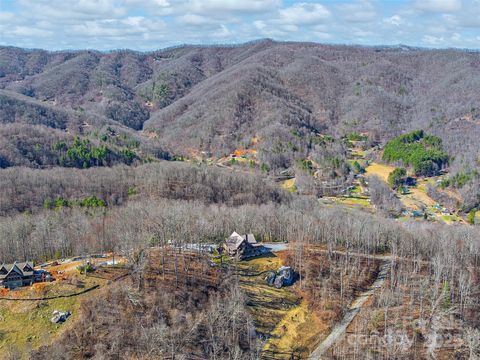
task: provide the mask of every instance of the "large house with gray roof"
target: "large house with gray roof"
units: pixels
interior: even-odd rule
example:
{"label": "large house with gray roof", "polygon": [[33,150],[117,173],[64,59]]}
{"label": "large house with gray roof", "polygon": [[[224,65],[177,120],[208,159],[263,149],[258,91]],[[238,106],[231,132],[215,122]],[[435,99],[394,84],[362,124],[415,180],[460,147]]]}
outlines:
{"label": "large house with gray roof", "polygon": [[258,244],[253,234],[240,235],[234,231],[227,240],[226,239],[223,247],[227,254],[231,256],[235,256],[240,259],[244,259],[252,257],[257,256],[263,253],[265,249],[262,244]]}
{"label": "large house with gray roof", "polygon": [[19,287],[24,286],[32,285],[35,280],[35,273],[34,268],[32,262],[16,262],[12,264],[4,264],[0,265],[0,287],[12,289]]}

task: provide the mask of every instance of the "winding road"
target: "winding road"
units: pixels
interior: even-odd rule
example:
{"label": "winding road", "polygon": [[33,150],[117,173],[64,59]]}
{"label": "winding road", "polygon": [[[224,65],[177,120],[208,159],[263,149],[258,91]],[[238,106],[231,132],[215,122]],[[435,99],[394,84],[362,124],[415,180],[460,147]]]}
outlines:
{"label": "winding road", "polygon": [[384,260],[383,264],[380,266],[380,270],[374,283],[365,291],[360,294],[350,305],[348,310],[341,321],[335,325],[330,333],[317,347],[310,355],[309,360],[317,360],[321,359],[327,351],[345,332],[348,327],[352,322],[365,304],[375,292],[382,288],[388,275],[391,264],[391,259],[388,259],[388,256],[383,256]]}

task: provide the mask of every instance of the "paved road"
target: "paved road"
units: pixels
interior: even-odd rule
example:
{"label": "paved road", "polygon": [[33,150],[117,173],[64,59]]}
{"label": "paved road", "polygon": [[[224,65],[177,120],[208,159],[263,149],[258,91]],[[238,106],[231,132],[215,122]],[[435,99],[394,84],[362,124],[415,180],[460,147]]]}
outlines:
{"label": "paved road", "polygon": [[283,251],[288,249],[288,243],[263,243],[264,247],[268,249],[268,250],[272,252],[276,252]]}
{"label": "paved road", "polygon": [[341,321],[335,325],[330,333],[317,347],[310,355],[309,360],[318,360],[322,358],[326,352],[345,332],[347,328],[352,322],[365,304],[375,292],[382,288],[386,279],[391,265],[391,261],[386,261],[380,266],[380,271],[376,279],[369,289],[359,295],[351,304],[348,310]]}

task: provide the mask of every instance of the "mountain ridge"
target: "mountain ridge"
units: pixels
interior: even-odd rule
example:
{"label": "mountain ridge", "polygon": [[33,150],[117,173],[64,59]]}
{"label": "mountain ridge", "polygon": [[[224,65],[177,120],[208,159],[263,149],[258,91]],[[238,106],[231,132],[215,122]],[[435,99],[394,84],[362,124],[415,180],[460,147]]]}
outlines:
{"label": "mountain ridge", "polygon": [[[67,51],[53,52],[6,47],[0,47],[0,87],[3,97],[22,94],[28,111],[29,97],[37,107],[45,103],[49,109],[72,110],[76,115],[68,118],[63,130],[88,137],[108,126],[115,126],[132,135],[143,129],[157,133],[155,139],[140,137],[142,142],[151,143],[174,154],[188,155],[193,149],[221,156],[247,144],[252,137],[267,138],[271,135],[278,138],[272,142],[291,142],[308,149],[305,141],[291,138],[287,133],[299,133],[303,138],[325,132],[339,137],[353,131],[368,132],[382,140],[416,128],[424,128],[441,137],[449,148],[458,148],[458,139],[451,137],[445,127],[459,126],[458,119],[472,117],[467,137],[479,134],[480,130],[475,124],[479,116],[480,100],[475,94],[480,85],[480,53],[447,49],[410,49],[406,52],[404,47],[371,47],[271,41],[262,40],[231,46],[182,46],[143,53],[127,50],[107,52],[87,51]],[[0,116],[0,122],[28,122],[29,112],[18,114],[14,106],[7,104],[7,113]],[[81,128],[79,122],[91,123],[91,129]],[[468,162],[474,166],[474,158]]]}

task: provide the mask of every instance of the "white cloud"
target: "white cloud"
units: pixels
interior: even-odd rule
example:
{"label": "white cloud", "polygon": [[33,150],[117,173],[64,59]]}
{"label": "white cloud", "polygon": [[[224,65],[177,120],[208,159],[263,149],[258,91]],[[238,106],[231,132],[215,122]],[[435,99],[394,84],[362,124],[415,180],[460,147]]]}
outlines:
{"label": "white cloud", "polygon": [[451,40],[457,42],[461,40],[462,36],[458,33],[454,33],[453,35],[452,33]]}
{"label": "white cloud", "polygon": [[473,28],[478,28],[479,33],[480,31],[480,0],[471,0],[471,2],[466,4],[468,5],[464,7],[464,11],[462,14],[461,19],[461,23],[464,27]]}
{"label": "white cloud", "polygon": [[182,17],[187,14],[199,15],[216,18],[222,16],[226,22],[231,22],[231,17],[247,15],[257,15],[275,11],[281,4],[281,0],[124,0],[126,5],[144,9],[151,14],[158,16],[171,16]]}
{"label": "white cloud", "polygon": [[170,5],[169,1],[165,0],[153,0],[153,2],[155,5],[165,7],[170,6]]}
{"label": "white cloud", "polygon": [[257,20],[253,22],[254,26],[259,30],[265,30],[267,28],[267,24],[262,20]]}
{"label": "white cloud", "polygon": [[280,21],[290,24],[299,25],[309,25],[316,24],[320,23],[329,18],[331,14],[329,10],[321,4],[305,3],[298,3],[286,8],[279,10],[280,16]]}
{"label": "white cloud", "polygon": [[189,9],[194,13],[209,14],[220,14],[218,13],[227,14],[251,14],[268,12],[273,10],[281,4],[281,1],[277,0],[190,0],[187,4]]}
{"label": "white cloud", "polygon": [[142,25],[146,20],[143,16],[130,16],[132,17],[128,17],[123,20],[122,19],[122,23],[128,26],[133,27],[141,27]]}
{"label": "white cloud", "polygon": [[167,11],[171,14],[180,15],[181,12],[189,12],[199,14],[207,14],[218,13],[226,14],[243,13],[245,14],[260,13],[271,11],[281,5],[281,0],[123,0],[125,4],[129,6],[133,5],[138,7],[142,7],[152,9],[156,7],[163,8],[159,10]]}
{"label": "white cloud", "polygon": [[91,19],[101,19],[107,17],[120,17],[126,15],[127,9],[122,4],[115,0],[79,0],[75,1],[55,0],[19,0],[22,10],[22,16],[38,19],[47,19],[50,21],[68,22],[72,20]]}
{"label": "white cloud", "polygon": [[[92,14],[96,15],[98,14],[121,15],[125,13],[125,9],[119,6],[119,4],[113,0],[78,0],[74,2],[69,4],[65,4],[65,1],[63,1],[64,4],[73,9],[78,13],[90,15]],[[53,3],[55,2],[50,0],[49,3]]]}
{"label": "white cloud", "polygon": [[317,33],[317,38],[321,37],[326,38],[327,36],[323,28],[315,28],[329,21],[331,14],[329,10],[324,5],[301,2],[285,8],[279,9],[275,15],[270,18],[252,21],[253,27],[261,37],[268,37],[288,39],[294,34],[308,32],[309,39]]}
{"label": "white cloud", "polygon": [[167,7],[171,6],[171,3],[167,0],[125,0],[125,4],[128,5],[133,5],[148,6],[152,5],[154,6]]}
{"label": "white cloud", "polygon": [[159,20],[155,21],[141,17],[128,17],[123,19],[107,19],[99,21],[88,21],[84,23],[73,26],[72,29],[76,36],[109,37],[127,38],[127,37],[136,35],[141,36],[145,33],[157,33],[166,29],[163,21]]}
{"label": "white cloud", "polygon": [[14,13],[10,12],[1,12],[0,10],[0,22],[4,23],[5,22],[13,20],[15,17]]}
{"label": "white cloud", "polygon": [[313,31],[312,33],[315,39],[323,41],[332,39],[332,35],[329,33],[321,31]]}
{"label": "white cloud", "polygon": [[177,17],[177,21],[182,24],[186,25],[201,26],[205,25],[209,25],[212,23],[212,19],[204,16],[190,13],[187,13],[187,14]]}
{"label": "white cloud", "polygon": [[417,0],[415,4],[415,8],[422,11],[426,12],[443,13],[450,13],[458,11],[462,8],[462,4],[461,0]]}
{"label": "white cloud", "polygon": [[10,35],[18,36],[23,37],[48,37],[53,35],[53,31],[45,30],[33,27],[21,26],[15,26],[14,28],[6,32]]}
{"label": "white cloud", "polygon": [[261,20],[258,20],[253,22],[254,29],[256,30],[256,33],[260,35],[260,37],[284,38],[290,34],[298,31],[299,29],[298,27],[292,24],[284,24],[280,23],[274,24],[271,21],[269,22]]}
{"label": "white cloud", "polygon": [[429,35],[425,35],[423,38],[423,42],[429,45],[437,46],[443,43],[444,41],[444,37],[440,37]]}
{"label": "white cloud", "polygon": [[231,35],[232,37],[232,33],[225,25],[221,25],[219,30],[213,33],[213,36],[217,38],[225,39],[230,37]]}
{"label": "white cloud", "polygon": [[383,23],[388,24],[386,25],[398,26],[402,25],[405,21],[401,16],[397,15],[393,15],[393,16],[386,18],[383,21]]}
{"label": "white cloud", "polygon": [[373,36],[375,34],[371,31],[359,29],[354,29],[352,33],[355,36],[360,38],[369,37]]}
{"label": "white cloud", "polygon": [[345,21],[354,23],[359,22],[371,22],[377,18],[377,11],[376,7],[372,1],[368,0],[359,0],[354,2],[337,5],[340,15]]}

